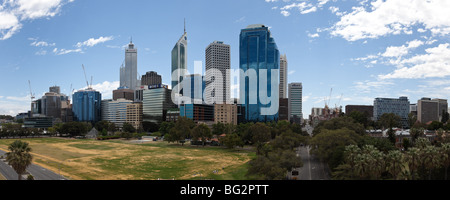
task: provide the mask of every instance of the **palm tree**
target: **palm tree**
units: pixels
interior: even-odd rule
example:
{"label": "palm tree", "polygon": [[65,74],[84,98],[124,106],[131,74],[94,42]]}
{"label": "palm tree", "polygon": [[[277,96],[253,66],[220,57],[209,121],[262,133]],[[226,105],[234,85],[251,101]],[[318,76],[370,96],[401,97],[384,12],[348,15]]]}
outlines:
{"label": "palm tree", "polygon": [[415,178],[416,170],[418,169],[419,165],[420,153],[420,149],[415,147],[411,148],[406,152],[406,160],[410,171],[411,177],[412,175],[412,180],[416,179]]}
{"label": "palm tree", "polygon": [[389,172],[393,177],[395,180],[399,180],[398,179],[399,172],[400,174],[402,170],[403,158],[403,154],[398,150],[393,150],[388,153],[386,157],[387,159],[387,167]]}
{"label": "palm tree", "polygon": [[449,158],[450,152],[450,143],[443,143],[440,149],[441,151],[440,155],[442,155],[442,163],[445,169],[445,180],[447,180],[447,172],[450,165],[450,156]]}
{"label": "palm tree", "polygon": [[18,140],[14,142],[7,148],[11,152],[6,153],[6,160],[18,174],[18,180],[21,180],[21,175],[26,172],[26,168],[31,165],[32,161],[32,156],[30,153],[32,149],[30,148],[28,143]]}

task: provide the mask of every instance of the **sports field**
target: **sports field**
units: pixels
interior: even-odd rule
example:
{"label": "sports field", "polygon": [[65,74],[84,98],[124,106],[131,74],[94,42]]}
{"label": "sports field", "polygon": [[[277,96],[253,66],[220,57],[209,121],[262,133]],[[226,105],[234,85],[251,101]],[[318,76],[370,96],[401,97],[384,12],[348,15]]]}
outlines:
{"label": "sports field", "polygon": [[[247,163],[251,158],[255,156],[254,152],[243,150],[231,150],[220,147],[199,147],[187,145],[183,146],[176,144],[169,144],[166,142],[157,142],[137,143],[130,140],[117,140],[105,141],[83,140],[52,138],[38,138],[34,139],[20,139],[29,143],[34,157],[33,163],[40,165],[62,175],[71,180],[146,180],[169,179],[182,180],[203,179],[226,180],[246,180]],[[15,140],[2,139],[0,142],[0,150],[7,151],[7,146]]]}

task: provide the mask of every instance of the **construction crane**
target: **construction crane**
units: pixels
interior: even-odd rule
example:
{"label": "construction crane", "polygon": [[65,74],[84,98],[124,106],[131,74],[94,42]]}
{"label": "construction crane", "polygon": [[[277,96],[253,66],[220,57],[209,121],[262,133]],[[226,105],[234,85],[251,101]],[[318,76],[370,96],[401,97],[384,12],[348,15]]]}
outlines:
{"label": "construction crane", "polygon": [[31,116],[29,117],[33,117],[33,102],[35,98],[35,96],[32,92],[31,83],[30,79],[29,81],[28,79],[30,92],[31,104],[31,110],[30,112]]}
{"label": "construction crane", "polygon": [[82,66],[84,73],[85,78],[87,86],[87,89],[91,89],[91,87],[90,86],[87,78],[85,68],[83,63]]}

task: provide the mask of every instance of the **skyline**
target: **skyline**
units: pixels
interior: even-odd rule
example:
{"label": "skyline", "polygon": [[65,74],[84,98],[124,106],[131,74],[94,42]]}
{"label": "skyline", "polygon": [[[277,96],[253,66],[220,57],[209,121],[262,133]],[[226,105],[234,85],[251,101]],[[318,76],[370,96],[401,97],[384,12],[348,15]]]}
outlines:
{"label": "skyline", "polygon": [[288,63],[288,83],[303,82],[303,117],[309,116],[312,107],[324,107],[324,98],[328,98],[332,87],[331,107],[338,103],[343,93],[341,105],[372,105],[376,97],[396,98],[406,95],[413,104],[423,97],[449,99],[450,81],[446,80],[450,73],[450,37],[449,1],[393,0],[382,1],[376,0],[343,1],[331,0],[297,1],[289,0],[279,1],[275,0],[227,1],[166,1],[162,2],[134,1],[105,1],[85,2],[77,0],[56,0],[10,1],[2,0],[0,6],[0,60],[4,61],[0,65],[0,113],[13,115],[30,109],[31,98],[27,80],[31,81],[33,91],[38,99],[53,85],[61,86],[61,92],[69,95],[70,85],[76,90],[85,88],[85,81],[81,65],[85,64],[87,76],[93,76],[93,88],[101,92],[104,99],[112,97],[112,90],[119,88],[120,76],[120,67],[125,57],[125,47],[132,37],[138,51],[138,73],[143,76],[147,71],[154,71],[162,75],[163,83],[170,85],[171,48],[183,33],[184,17],[188,34],[188,71],[193,74],[194,61],[202,61],[205,68],[205,49],[212,41],[222,41],[231,47],[231,69],[239,69],[239,32],[250,24],[262,24],[269,26],[281,53],[286,55]]}

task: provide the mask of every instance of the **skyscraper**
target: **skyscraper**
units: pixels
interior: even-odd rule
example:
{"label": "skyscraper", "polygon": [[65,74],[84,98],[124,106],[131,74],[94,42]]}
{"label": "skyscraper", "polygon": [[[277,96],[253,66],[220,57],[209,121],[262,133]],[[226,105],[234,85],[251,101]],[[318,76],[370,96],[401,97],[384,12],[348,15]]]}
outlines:
{"label": "skyscraper", "polygon": [[279,70],[280,56],[278,48],[273,37],[268,27],[259,25],[251,25],[246,28],[241,30],[240,39],[240,98],[239,100],[242,105],[244,120],[248,122],[262,122],[278,120],[279,98]]}
{"label": "skyscraper", "polygon": [[141,85],[148,85],[146,86],[153,85],[157,85],[162,84],[162,79],[161,75],[158,75],[158,73],[153,71],[149,71],[151,72],[148,72],[144,75],[142,76],[141,81]]}
{"label": "skyscraper", "polygon": [[85,90],[81,90],[73,94],[73,103],[72,108],[74,121],[89,122],[93,122],[93,123],[97,122],[101,120],[101,93],[92,89],[87,89]]}
{"label": "skyscraper", "polygon": [[393,113],[397,115],[401,118],[401,125],[404,127],[408,127],[408,115],[410,111],[410,103],[407,97],[400,97],[399,99],[391,98],[376,98],[374,101],[374,105],[373,116],[375,121],[379,120],[383,114],[388,113]]}
{"label": "skyscraper", "polygon": [[183,81],[183,77],[185,76],[185,71],[183,70],[187,70],[187,34],[186,29],[184,29],[184,33],[175,45],[172,51],[172,71],[171,69],[172,75],[171,73],[172,79],[172,90],[175,90],[175,94],[183,94],[183,93],[182,89],[177,91],[175,87],[178,86],[178,88],[182,88],[182,85],[181,85],[177,85]]}
{"label": "skyscraper", "polygon": [[298,124],[301,123],[301,119],[303,118],[302,107],[302,83],[291,83],[290,85],[289,83],[289,88],[288,113],[288,120]]}
{"label": "skyscraper", "polygon": [[128,47],[125,51],[125,63],[124,61],[125,66],[122,66],[120,70],[120,87],[123,88],[127,88],[133,90],[134,90],[141,85],[138,81],[137,68],[137,49],[135,49],[134,45],[131,40],[128,46]]}
{"label": "skyscraper", "polygon": [[288,75],[287,70],[288,72],[288,64],[286,54],[280,56],[280,80],[279,97],[284,99],[287,98],[287,91]]}
{"label": "skyscraper", "polygon": [[230,68],[230,45],[225,44],[220,41],[215,41],[208,46],[205,51],[206,70],[206,92],[210,98],[204,100],[207,102],[214,102],[214,98],[218,104],[223,104],[227,103],[230,99],[230,76],[229,72]]}

